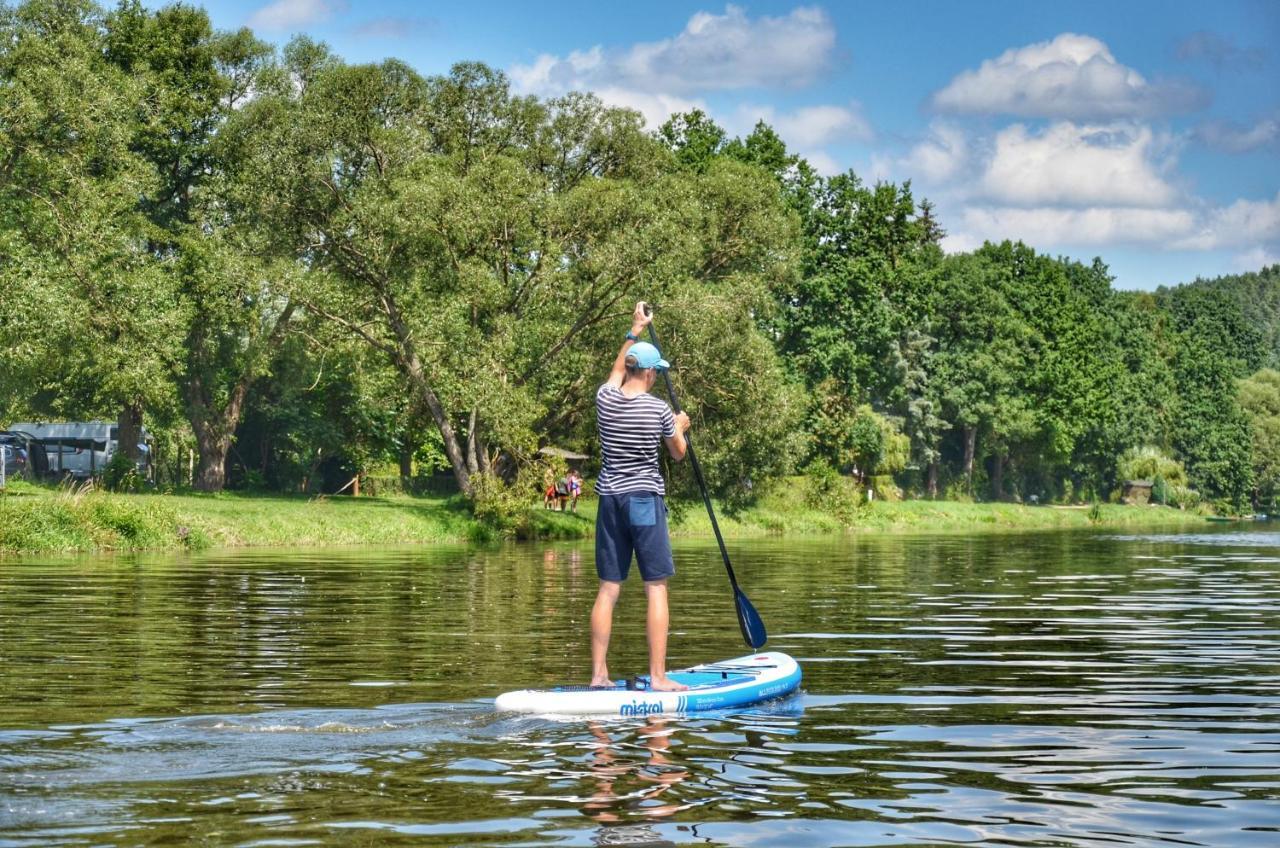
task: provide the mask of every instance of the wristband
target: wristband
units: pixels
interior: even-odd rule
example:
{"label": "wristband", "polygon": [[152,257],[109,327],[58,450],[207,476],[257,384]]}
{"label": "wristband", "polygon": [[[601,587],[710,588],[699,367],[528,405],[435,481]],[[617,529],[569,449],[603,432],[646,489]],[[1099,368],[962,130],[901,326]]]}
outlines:
{"label": "wristband", "polygon": [[638,342],[640,339],[634,332],[628,331],[626,335],[626,339],[629,340]]}

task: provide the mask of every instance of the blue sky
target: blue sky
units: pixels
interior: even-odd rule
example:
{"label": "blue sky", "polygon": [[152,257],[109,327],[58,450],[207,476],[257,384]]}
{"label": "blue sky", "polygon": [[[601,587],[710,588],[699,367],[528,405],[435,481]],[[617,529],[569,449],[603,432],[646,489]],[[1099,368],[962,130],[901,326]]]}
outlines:
{"label": "blue sky", "polygon": [[1142,289],[1280,263],[1280,2],[941,2],[653,2],[631,5],[596,2],[475,2],[446,4],[339,0],[223,0],[204,4],[220,29],[250,25],[259,36],[283,44],[297,31],[325,41],[352,63],[399,57],[427,74],[443,73],[457,60],[479,60],[506,71],[518,92],[552,97],[573,89],[594,91],[608,102],[639,109],[653,127],[671,111],[702,107],[733,134],[746,133],[760,117],[773,124],[790,146],[828,174],[851,168],[865,180],[911,180],[916,196],[934,200],[951,250],[971,249],[986,239],[1021,238],[1043,252],[1109,262],[1118,288]]}

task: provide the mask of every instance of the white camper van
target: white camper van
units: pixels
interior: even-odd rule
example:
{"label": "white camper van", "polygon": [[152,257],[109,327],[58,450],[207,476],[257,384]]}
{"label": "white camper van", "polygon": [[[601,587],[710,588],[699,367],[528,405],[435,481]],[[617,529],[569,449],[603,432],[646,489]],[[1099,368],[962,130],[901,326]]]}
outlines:
{"label": "white camper van", "polygon": [[[115,422],[91,421],[87,422],[34,423],[30,422],[13,423],[11,429],[31,434],[43,445],[47,454],[49,473],[57,477],[68,476],[83,479],[101,474],[119,449],[118,438],[119,428]],[[138,472],[145,479],[151,479],[150,438],[145,428],[140,428]]]}

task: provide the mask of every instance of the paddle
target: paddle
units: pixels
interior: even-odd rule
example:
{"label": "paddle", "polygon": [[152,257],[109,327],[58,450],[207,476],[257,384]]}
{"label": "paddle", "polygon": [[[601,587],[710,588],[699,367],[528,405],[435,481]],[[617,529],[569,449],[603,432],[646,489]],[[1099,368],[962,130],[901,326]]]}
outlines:
{"label": "paddle", "polygon": [[[753,649],[760,649],[767,640],[766,628],[761,618],[738,584],[713,508],[704,477],[687,431],[685,435],[688,456],[701,492],[733,591],[738,620],[743,639]],[[682,411],[668,370],[662,369],[668,394],[673,408],[677,414]],[[662,349],[652,322],[648,326],[650,338],[655,347]],[[652,314],[652,305],[646,304],[644,308],[646,315]]]}

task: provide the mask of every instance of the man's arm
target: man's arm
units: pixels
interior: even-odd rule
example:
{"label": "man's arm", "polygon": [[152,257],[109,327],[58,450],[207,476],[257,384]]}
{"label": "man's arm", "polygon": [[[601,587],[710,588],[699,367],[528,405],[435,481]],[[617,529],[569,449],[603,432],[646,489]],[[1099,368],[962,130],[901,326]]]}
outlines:
{"label": "man's arm", "polygon": [[619,389],[624,381],[625,373],[625,362],[628,351],[643,332],[652,319],[650,315],[645,314],[644,302],[640,301],[636,305],[633,315],[633,322],[630,333],[637,339],[627,338],[623,341],[606,383]]}
{"label": "man's arm", "polygon": [[680,412],[674,416],[676,430],[675,435],[664,437],[670,457],[676,461],[682,461],[687,453],[687,443],[685,434],[690,427],[690,419],[686,413]]}

